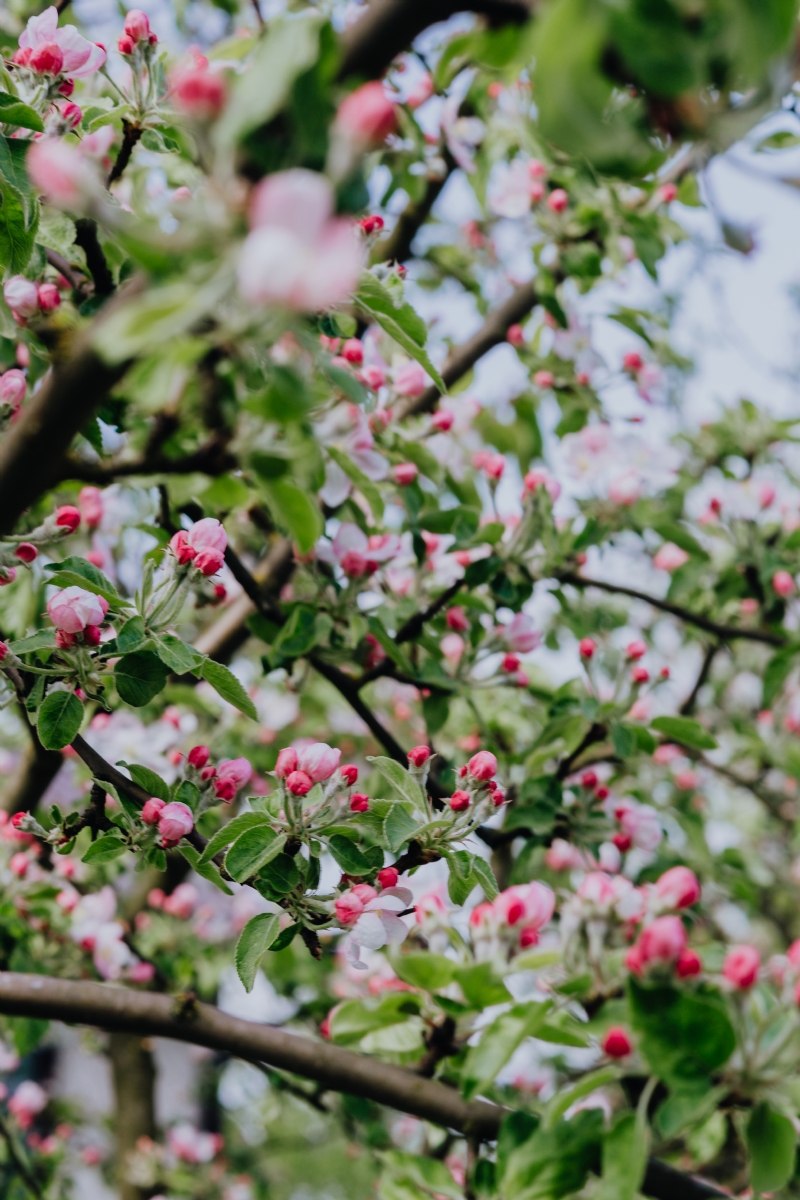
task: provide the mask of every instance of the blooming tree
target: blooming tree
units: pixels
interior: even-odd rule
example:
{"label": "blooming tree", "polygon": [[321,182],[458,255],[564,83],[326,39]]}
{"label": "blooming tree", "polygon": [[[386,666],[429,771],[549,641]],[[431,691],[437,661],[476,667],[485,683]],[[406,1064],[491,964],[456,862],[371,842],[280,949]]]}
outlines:
{"label": "blooming tree", "polygon": [[[322,1177],[354,1198],[556,1200],[568,1195],[693,1200],[733,1192],[795,1194],[800,1032],[797,623],[800,501],[793,450],[797,427],[743,401],[699,429],[679,403],[686,371],[658,302],[658,263],[686,235],[680,213],[701,203],[698,177],[712,156],[789,100],[797,15],[794,3],[485,0],[452,21],[459,5],[376,0],[361,8],[299,4],[271,17],[229,2],[220,41],[193,46],[181,12],[165,46],[154,15],[130,8],[111,47],[78,30],[65,3],[32,14],[16,3],[3,15],[4,63],[0,85],[0,742],[5,770],[0,827],[1,1166],[6,1195],[67,1196],[77,1168],[102,1166],[122,1199],[271,1196],[281,1179],[316,1187],[311,1154],[280,1169],[260,1145],[264,1127],[333,1139]],[[110,1149],[48,1087],[38,1066],[54,1020],[106,1030],[117,1100]],[[155,1124],[152,1034],[222,1052],[205,1071],[204,1119]],[[484,407],[469,395],[473,368],[490,352],[508,399]],[[629,338],[615,360],[599,346],[590,313],[602,310]],[[623,307],[621,284],[650,279],[653,308]],[[763,139],[772,152],[798,141],[788,128]],[[623,391],[630,421],[620,421],[611,396]]]}

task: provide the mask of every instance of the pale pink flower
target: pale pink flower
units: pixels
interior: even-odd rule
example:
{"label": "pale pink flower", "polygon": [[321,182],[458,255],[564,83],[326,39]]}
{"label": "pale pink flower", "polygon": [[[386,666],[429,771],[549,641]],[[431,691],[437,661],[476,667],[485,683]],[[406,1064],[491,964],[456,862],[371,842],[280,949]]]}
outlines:
{"label": "pale pink flower", "polygon": [[638,943],[641,965],[646,966],[653,963],[660,964],[674,963],[684,949],[687,941],[686,932],[682,922],[678,916],[663,916],[657,918],[642,930]]}
{"label": "pale pink flower", "polygon": [[612,878],[602,871],[595,871],[587,874],[581,883],[577,891],[578,897],[594,908],[603,913],[609,912],[618,899],[618,894]]}
{"label": "pale pink flower", "polygon": [[560,871],[578,869],[582,868],[585,864],[584,856],[578,848],[561,838],[555,838],[545,853],[545,864],[550,870]]}
{"label": "pale pink flower", "polygon": [[351,221],[334,217],[334,196],[332,186],[325,176],[300,168],[269,175],[255,189],[250,213],[252,230],[243,244],[238,271],[239,287],[246,302],[259,305],[283,305],[299,311],[312,312],[323,310],[347,298],[355,288],[361,266],[363,251]]}
{"label": "pale pink flower", "polygon": [[356,89],[345,98],[339,107],[335,121],[335,127],[340,133],[365,146],[382,144],[386,137],[396,129],[397,118],[395,109],[381,82],[372,81]]}
{"label": "pale pink flower", "polygon": [[47,604],[47,612],[56,628],[72,634],[84,631],[87,626],[99,626],[103,623],[109,606],[104,598],[75,585],[71,586],[56,594]]}
{"label": "pale pink flower", "polygon": [[81,152],[75,145],[56,138],[41,138],[31,144],[26,160],[29,176],[34,187],[51,204],[57,207],[73,210],[81,209],[92,192],[95,182],[92,171]]}
{"label": "pale pink flower", "polygon": [[100,525],[103,514],[103,493],[99,488],[92,486],[86,486],[79,492],[79,506],[82,519],[89,529],[93,529]]}
{"label": "pale pink flower", "polygon": [[163,911],[169,915],[185,920],[191,917],[199,901],[199,892],[193,884],[185,882],[178,885],[171,894],[165,897],[162,907]]}
{"label": "pale pink flower", "polygon": [[223,760],[219,765],[213,783],[216,797],[226,802],[231,802],[239,790],[248,783],[252,776],[252,767],[249,761],[243,757],[232,760]]}
{"label": "pale pink flower", "polygon": [[85,77],[102,67],[107,55],[103,48],[84,38],[73,24],[58,28],[58,12],[55,6],[51,6],[40,14],[29,18],[26,28],[18,39],[20,48],[29,48],[35,51],[37,47],[54,44],[58,47],[62,55],[61,73],[73,77]]}
{"label": "pale pink flower", "polygon": [[227,545],[227,538],[224,528],[220,522],[213,518],[203,518],[195,523],[187,533],[187,541],[190,548],[194,551],[193,564],[205,576],[214,575],[224,564],[224,555]]}
{"label": "pale pink flower", "polygon": [[753,986],[757,980],[761,965],[760,955],[756,948],[750,945],[744,945],[730,951],[725,958],[722,971],[723,976],[739,990],[746,990]]}
{"label": "pale pink flower", "polygon": [[653,753],[653,761],[659,765],[668,765],[672,762],[684,756],[684,751],[676,745],[671,743],[661,743]]}
{"label": "pale pink flower", "polygon": [[514,615],[510,623],[503,628],[502,633],[503,640],[508,649],[515,653],[527,653],[537,648],[543,639],[540,631],[536,629],[532,618],[526,614],[521,612]]}
{"label": "pale pink flower", "polygon": [[27,388],[26,378],[23,372],[16,368],[12,368],[0,376],[0,401],[15,410],[18,409],[25,397]]}
{"label": "pale pink flower", "polygon": [[191,809],[183,802],[173,801],[165,806],[161,813],[158,828],[162,844],[166,849],[177,845],[181,838],[189,834],[194,827],[194,819]]}
{"label": "pale pink flower", "polygon": [[440,647],[442,653],[451,666],[455,667],[463,654],[465,647],[464,639],[458,633],[450,633],[441,638]]}
{"label": "pale pink flower", "polygon": [[397,914],[408,908],[412,898],[411,892],[407,889],[400,887],[385,890],[365,904],[363,913],[359,916],[346,943],[346,954],[348,962],[358,969],[366,969],[366,965],[359,960],[361,947],[374,950],[386,945],[397,945],[404,941],[408,932],[408,928]]}
{"label": "pale pink flower", "polygon": [[637,471],[627,471],[611,480],[609,487],[609,499],[614,503],[624,507],[632,506],[640,499],[643,493],[643,481]]}
{"label": "pale pink flower", "polygon": [[195,1164],[207,1163],[213,1160],[222,1148],[223,1140],[219,1134],[202,1132],[187,1122],[183,1122],[170,1129],[167,1136],[170,1148],[178,1158],[188,1163]]}
{"label": "pale pink flower", "polygon": [[647,852],[655,849],[661,841],[663,833],[660,818],[657,811],[650,806],[638,804],[634,801],[627,800],[615,806],[615,813],[624,833],[628,835],[636,847]]}
{"label": "pale pink flower", "polygon": [[93,948],[93,962],[99,974],[106,980],[117,980],[122,974],[124,969],[134,962],[134,954],[122,939],[124,933],[123,926],[117,922],[108,922],[99,927],[95,936]]}
{"label": "pale pink flower", "polygon": [[49,1098],[44,1089],[38,1084],[32,1080],[24,1080],[16,1089],[8,1101],[8,1109],[17,1120],[19,1124],[26,1128],[31,1124],[34,1117],[44,1110],[48,1102]]}
{"label": "pale pink flower", "polygon": [[309,746],[304,747],[298,751],[298,769],[308,775],[314,783],[324,782],[332,776],[338,768],[341,756],[341,749],[332,749],[329,745],[322,743],[315,743]]}
{"label": "pale pink flower", "polygon": [[9,308],[23,318],[27,319],[39,311],[39,298],[37,284],[21,275],[16,275],[8,279],[3,286],[4,299]]}
{"label": "pale pink flower", "polygon": [[494,900],[492,905],[495,915],[500,923],[509,926],[532,927],[539,929],[551,919],[555,908],[555,896],[551,889],[537,880],[527,884],[513,886],[500,893]]}
{"label": "pale pink flower", "polygon": [[421,365],[414,360],[401,365],[394,373],[393,380],[394,391],[400,396],[410,398],[416,398],[424,392],[429,382],[428,377]]}
{"label": "pale pink flower", "polygon": [[666,542],[659,549],[653,559],[654,566],[660,569],[671,572],[681,567],[688,561],[689,557],[688,553],[672,542]]}
{"label": "pale pink flower", "polygon": [[681,908],[693,905],[700,899],[701,891],[700,885],[694,873],[688,868],[684,866],[676,866],[663,873],[654,885],[654,893],[663,906],[671,908]]}
{"label": "pale pink flower", "polygon": [[559,498],[562,489],[560,483],[551,475],[547,471],[541,470],[532,470],[525,474],[523,482],[524,484],[525,492],[532,494],[536,492],[538,488],[543,487],[547,492],[553,502]]}

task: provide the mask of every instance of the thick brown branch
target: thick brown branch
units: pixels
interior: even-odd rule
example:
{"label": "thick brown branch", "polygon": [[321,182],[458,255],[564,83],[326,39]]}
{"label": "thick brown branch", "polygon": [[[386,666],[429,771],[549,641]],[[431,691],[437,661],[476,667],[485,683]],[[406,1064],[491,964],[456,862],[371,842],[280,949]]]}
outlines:
{"label": "thick brown branch", "polygon": [[668,613],[687,623],[714,635],[724,641],[738,639],[750,640],[776,646],[786,645],[786,638],[782,635],[766,630],[723,625],[690,610],[642,591],[617,584],[591,578],[568,572],[558,575],[559,582],[582,589],[593,587],[610,593],[623,595],[646,602],[655,608]]}
{"label": "thick brown branch", "polygon": [[429,180],[423,197],[417,203],[409,203],[400,215],[392,231],[377,243],[370,257],[373,263],[381,263],[388,260],[403,263],[410,257],[412,243],[418,231],[428,218],[435,203],[442,191],[456,165],[451,156],[446,153],[447,171],[442,177]]}
{"label": "thick brown branch", "polygon": [[[450,387],[461,378],[493,347],[505,341],[509,327],[522,321],[535,305],[537,299],[534,283],[527,283],[517,287],[504,303],[491,313],[477,333],[464,344],[454,349],[444,364],[441,374],[446,385]],[[398,419],[433,410],[436,406],[441,394],[436,386],[431,386],[418,397],[411,400],[397,412]]]}
{"label": "thick brown branch", "polygon": [[190,474],[200,472],[214,476],[222,474],[235,468],[238,462],[227,448],[226,440],[214,435],[193,453],[180,458],[172,458],[157,451],[151,451],[140,458],[110,464],[85,462],[71,456],[67,459],[63,471],[63,479],[77,480],[102,486],[111,483],[120,478],[134,476]]}
{"label": "thick brown branch", "polygon": [[84,217],[76,220],[76,234],[75,241],[84,251],[88,269],[94,282],[95,295],[105,297],[111,295],[115,289],[115,283],[99,241],[96,220]]}
{"label": "thick brown branch", "polygon": [[679,712],[681,716],[691,716],[695,709],[699,693],[707,681],[715,658],[721,647],[718,643],[710,643],[706,648],[700,670],[692,690],[680,707]]}
{"label": "thick brown branch", "polygon": [[122,175],[130,160],[133,150],[144,132],[140,126],[123,119],[123,127],[124,133],[123,142],[116,159],[107,178],[106,185],[110,188]]}
{"label": "thick brown branch", "polygon": [[[495,1141],[506,1109],[481,1100],[465,1101],[455,1089],[400,1068],[329,1044],[223,1014],[215,1007],[194,1001],[185,1006],[165,995],[132,991],[120,987],[56,979],[45,976],[0,972],[0,1012],[87,1025],[145,1036],[160,1036],[227,1052],[248,1061],[281,1069],[316,1081],[326,1088],[363,1097],[475,1138]],[[656,1200],[704,1200],[725,1195],[717,1189],[651,1158],[642,1190]]]}

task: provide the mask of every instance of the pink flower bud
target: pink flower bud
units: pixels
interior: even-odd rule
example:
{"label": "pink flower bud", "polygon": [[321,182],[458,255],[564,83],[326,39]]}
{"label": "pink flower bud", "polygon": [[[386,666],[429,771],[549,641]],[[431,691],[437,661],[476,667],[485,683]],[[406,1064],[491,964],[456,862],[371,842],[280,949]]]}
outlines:
{"label": "pink flower bud", "polygon": [[359,366],[363,363],[364,355],[362,342],[357,337],[346,340],[342,348],[342,355],[349,364]]}
{"label": "pink flower bud", "polygon": [[39,311],[39,298],[37,284],[21,275],[16,275],[7,280],[3,287],[4,299],[9,308],[23,318],[29,318]]}
{"label": "pink flower bud", "polygon": [[[386,377],[384,372],[380,367],[372,366],[364,370],[362,376],[364,382],[372,391],[377,391],[386,384]],[[388,423],[387,413],[377,412],[370,415],[370,426],[374,432],[381,432]]]}
{"label": "pink flower bud", "polygon": [[517,654],[507,653],[504,657],[501,664],[503,672],[513,673],[519,670],[521,663],[521,661]]}
{"label": "pink flower bud", "polygon": [[462,606],[454,606],[447,610],[446,617],[446,623],[448,628],[457,632],[464,632],[470,629],[470,623]]}
{"label": "pink flower bud", "polygon": [[632,1052],[633,1046],[627,1031],[622,1026],[614,1026],[607,1031],[601,1043],[604,1053],[612,1058],[624,1058]]}
{"label": "pink flower bud", "polygon": [[505,468],[505,459],[503,455],[497,454],[488,454],[483,463],[483,468],[488,478],[496,483],[503,475]]}
{"label": "pink flower bud", "polygon": [[202,782],[206,782],[213,778],[216,774],[216,768],[212,765],[208,765],[200,770],[200,777]]}
{"label": "pink flower bud", "polygon": [[553,373],[547,370],[540,370],[534,373],[533,381],[536,386],[543,389],[548,389],[553,387],[554,381],[554,377]]}
{"label": "pink flower bud", "polygon": [[103,514],[103,494],[99,488],[92,486],[86,486],[79,492],[79,505],[81,518],[89,529],[95,529],[100,525]]}
{"label": "pink flower bud", "polygon": [[676,973],[681,978],[687,978],[695,976],[701,972],[702,968],[702,964],[697,952],[686,947],[680,954],[676,963]]}
{"label": "pink flower bud", "polygon": [[22,852],[18,852],[12,856],[9,862],[9,867],[13,875],[19,878],[24,878],[30,865],[30,861],[26,853]]}
{"label": "pink flower bud", "polygon": [[61,107],[61,114],[63,119],[71,129],[75,128],[82,122],[83,112],[79,105],[73,102],[69,102]]}
{"label": "pink flower bud", "polygon": [[389,866],[380,870],[377,875],[378,882],[382,888],[393,888],[398,884],[399,874],[395,866]]}
{"label": "pink flower bud", "polygon": [[133,54],[137,45],[132,38],[124,33],[119,36],[117,43],[117,48],[120,54],[124,56],[129,56]]}
{"label": "pink flower bud", "polygon": [[626,649],[626,658],[630,661],[636,661],[643,657],[647,651],[647,646],[641,639],[630,642]]}
{"label": "pink flower bud", "polygon": [[28,563],[33,562],[38,556],[38,549],[31,543],[23,542],[18,545],[15,551],[15,556],[23,562]]}
{"label": "pink flower bud", "polygon": [[289,774],[286,780],[286,788],[293,794],[297,796],[302,796],[307,794],[313,786],[313,782],[305,772],[299,770],[295,770]]}
{"label": "pink flower bud", "polygon": [[81,515],[79,509],[73,506],[65,505],[57,508],[55,525],[63,529],[69,534],[74,533],[80,525],[81,519]]}
{"label": "pink flower bud", "polygon": [[172,80],[172,97],[176,107],[195,119],[201,121],[213,121],[223,109],[226,98],[226,91],[224,82],[220,75],[210,70],[206,67],[188,67],[176,73]]}
{"label": "pink flower bud", "polygon": [[579,653],[582,658],[589,660],[593,657],[596,650],[596,644],[592,638],[582,638],[579,644]]}
{"label": "pink flower bud", "polygon": [[181,566],[192,561],[196,555],[196,550],[189,544],[187,532],[181,529],[170,539],[169,546]]}
{"label": "pink flower bud", "polygon": [[54,283],[45,282],[40,285],[38,289],[38,300],[42,313],[49,313],[61,305],[61,297],[57,287]]}
{"label": "pink flower bud", "polygon": [[654,566],[660,569],[668,571],[673,571],[681,567],[688,561],[689,557],[688,553],[673,543],[667,542],[661,546],[653,559]]}
{"label": "pink flower bud", "polygon": [[57,42],[44,42],[33,47],[27,66],[38,74],[55,76],[61,72],[64,64],[64,54]]}
{"label": "pink flower bud", "polygon": [[366,574],[368,570],[368,561],[365,555],[355,550],[348,550],[341,556],[340,563],[342,570],[347,577],[353,579],[359,578]]}
{"label": "pink flower bud", "polygon": [[428,746],[420,745],[413,748],[409,751],[407,756],[410,764],[417,769],[423,767],[430,757],[430,751]]}
{"label": "pink flower bud", "polygon": [[682,908],[690,906],[698,902],[701,894],[700,885],[694,872],[684,866],[676,866],[666,871],[657,881],[654,886],[654,891],[659,900],[665,905],[672,908]]}
{"label": "pink flower bud", "polygon": [[541,486],[545,489],[553,501],[557,500],[561,493],[561,484],[547,473],[543,471],[529,471],[524,477],[523,481],[526,492],[535,493]]}
{"label": "pink flower bud", "polygon": [[369,799],[367,795],[362,793],[355,793],[351,796],[350,803],[350,810],[354,812],[366,812],[369,807]]}
{"label": "pink flower bud", "polygon": [[359,225],[366,235],[370,235],[383,229],[385,223],[383,219],[380,215],[375,214],[363,218],[359,221]]}
{"label": "pink flower bud", "polygon": [[773,503],[776,497],[776,489],[771,483],[763,483],[758,490],[758,495],[759,503],[762,509],[769,508]]}
{"label": "pink flower bud", "polygon": [[0,664],[4,661],[8,653],[8,645],[4,642],[0,641]]}
{"label": "pink flower bud", "polygon": [[548,207],[555,213],[560,214],[567,208],[569,201],[569,197],[567,193],[564,189],[558,188],[549,194],[547,202]]}
{"label": "pink flower bud", "polygon": [[199,745],[192,748],[188,753],[187,760],[190,765],[199,770],[206,766],[210,757],[210,751],[208,747],[204,745]]}
{"label": "pink flower bud", "polygon": [[158,827],[162,845],[167,848],[177,845],[181,838],[191,833],[194,827],[194,818],[191,810],[185,803],[174,801],[164,806],[161,812]]}
{"label": "pink flower bud", "polygon": [[678,188],[674,183],[670,182],[663,185],[658,188],[656,194],[659,200],[663,203],[671,203],[677,198],[678,192]]}
{"label": "pink flower bud", "polygon": [[284,779],[297,770],[297,765],[298,759],[296,750],[291,747],[286,747],[279,752],[276,764],[275,771],[277,778]]}
{"label": "pink flower bud", "polygon": [[216,797],[227,803],[233,800],[238,791],[249,781],[252,775],[252,766],[246,758],[242,757],[232,760],[224,760],[218,765],[214,788]]}
{"label": "pink flower bud", "polygon": [[539,931],[534,925],[524,927],[520,932],[519,943],[521,949],[528,949],[538,944],[539,940]]}
{"label": "pink flower bud", "polygon": [[454,414],[450,411],[441,409],[432,415],[431,422],[432,426],[439,432],[448,432],[452,427],[455,419]]}
{"label": "pink flower bud", "polygon": [[83,632],[83,644],[89,646],[98,646],[102,639],[102,631],[98,625],[88,624]]}
{"label": "pink flower bud", "polygon": [[337,919],[340,925],[347,927],[353,925],[361,915],[364,909],[364,905],[352,891],[336,898],[334,906]]}
{"label": "pink flower bud", "polygon": [[518,324],[512,324],[507,331],[506,337],[508,342],[514,347],[518,347],[524,344],[524,334],[522,325]]}
{"label": "pink flower bud", "polygon": [[642,357],[638,352],[633,351],[625,354],[623,357],[622,363],[624,370],[635,374],[642,370],[644,365],[644,361]]}
{"label": "pink flower bud", "polygon": [[497,808],[501,807],[505,800],[505,794],[503,790],[499,788],[496,788],[490,792],[490,798],[494,807]]}
{"label": "pink flower bud", "polygon": [[351,890],[354,895],[365,905],[376,898],[378,894],[375,888],[368,884],[361,883],[354,886]]}
{"label": "pink flower bud", "polygon": [[304,773],[315,783],[323,782],[329,779],[339,767],[341,753],[340,749],[334,749],[324,743],[316,743],[302,748],[298,754],[298,770]]}
{"label": "pink flower bud", "polygon": [[364,145],[380,146],[396,128],[397,120],[395,109],[385,92],[383,85],[378,80],[363,85],[348,95],[339,107],[334,126],[343,134]]}
{"label": "pink flower bud", "polygon": [[580,781],[582,786],[585,788],[591,789],[595,788],[598,782],[598,778],[596,772],[592,770],[590,770],[583,773]]}
{"label": "pink flower bud", "polygon": [[102,625],[108,610],[108,603],[103,597],[95,595],[78,586],[71,586],[53,596],[47,604],[47,612],[56,628],[71,635],[82,632],[90,625]]}
{"label": "pink flower bud", "polygon": [[686,932],[682,922],[677,916],[663,916],[656,919],[643,929],[639,938],[638,946],[642,965],[659,964],[674,964],[686,945]]}
{"label": "pink flower bud", "polygon": [[156,909],[161,909],[165,899],[165,892],[160,888],[155,888],[148,891],[147,902],[150,907]]}
{"label": "pink flower bud", "polygon": [[345,764],[340,769],[340,774],[344,782],[347,786],[351,786],[356,783],[359,774],[358,769],[355,765],[349,764]]}
{"label": "pink flower bud", "polygon": [[15,367],[0,375],[0,401],[16,411],[24,400],[27,388],[26,378],[23,372]]}
{"label": "pink flower bud", "polygon": [[650,677],[647,669],[640,665],[634,668],[631,673],[631,679],[634,684],[640,685],[648,682]]}
{"label": "pink flower bud", "polygon": [[407,462],[396,465],[393,469],[392,473],[394,480],[398,485],[403,487],[411,485],[416,479],[418,474],[418,469],[416,465],[410,462]]}
{"label": "pink flower bud", "polygon": [[466,791],[458,789],[454,792],[450,799],[450,807],[455,812],[461,812],[466,810],[470,804],[470,796]]}
{"label": "pink flower bud", "polygon": [[467,765],[468,772],[474,779],[485,782],[491,780],[497,772],[497,761],[496,757],[493,753],[486,751],[480,751],[471,757]]}
{"label": "pink flower bud", "polygon": [[144,41],[148,40],[151,31],[148,17],[143,11],[136,9],[132,9],[127,12],[123,26],[124,32],[135,42]]}
{"label": "pink flower bud", "polygon": [[777,595],[785,598],[792,594],[795,586],[793,577],[788,571],[780,570],[773,575],[772,582],[773,589]]}
{"label": "pink flower bud", "polygon": [[165,807],[165,803],[161,798],[151,797],[144,805],[142,809],[141,816],[142,821],[147,825],[153,826],[159,823],[162,811]]}
{"label": "pink flower bud", "polygon": [[723,976],[739,990],[746,990],[752,987],[757,980],[761,964],[760,956],[756,948],[750,945],[744,945],[730,951],[725,958],[722,970]]}
{"label": "pink flower bud", "polygon": [[145,985],[153,981],[155,973],[155,968],[152,963],[139,961],[132,966],[127,974],[132,983],[137,984]]}

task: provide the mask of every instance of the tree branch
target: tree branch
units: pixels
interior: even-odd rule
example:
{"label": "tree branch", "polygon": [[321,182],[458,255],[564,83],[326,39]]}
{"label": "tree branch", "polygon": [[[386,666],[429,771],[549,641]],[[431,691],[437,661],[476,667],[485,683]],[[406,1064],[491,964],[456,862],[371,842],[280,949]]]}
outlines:
{"label": "tree branch", "polygon": [[696,681],[690,693],[680,707],[678,712],[683,716],[691,716],[694,711],[699,693],[707,681],[715,658],[721,647],[719,643],[710,643],[705,650],[701,667]]}
{"label": "tree branch", "polygon": [[388,260],[403,263],[411,256],[411,245],[418,231],[428,218],[436,202],[456,166],[455,159],[445,150],[445,160],[447,164],[447,171],[441,178],[429,179],[422,199],[415,203],[409,203],[400,215],[392,231],[375,245],[370,258],[373,263],[381,263]]}
{"label": "tree branch", "polygon": [[142,128],[136,124],[123,119],[124,136],[122,145],[106,181],[106,185],[109,189],[122,175],[130,160],[133,150],[143,134]]}
{"label": "tree branch", "polygon": [[555,576],[560,583],[572,585],[580,589],[592,587],[614,594],[618,594],[641,600],[662,611],[669,613],[681,620],[714,635],[722,640],[745,639],[779,647],[786,644],[786,637],[767,630],[742,628],[720,624],[702,615],[685,608],[636,589],[583,576],[570,572]]}
{"label": "tree branch", "polygon": [[157,450],[146,453],[137,459],[107,464],[81,461],[73,456],[67,456],[62,473],[63,480],[77,480],[101,486],[114,482],[117,478],[134,476],[190,474],[200,472],[213,476],[222,474],[235,468],[238,464],[236,459],[227,448],[226,440],[215,433],[206,443],[191,454],[180,458],[171,458]]}
{"label": "tree branch", "polygon": [[[466,374],[479,359],[495,346],[505,341],[509,327],[520,322],[532,309],[536,303],[537,297],[534,284],[530,282],[517,287],[503,303],[489,315],[480,330],[468,341],[451,352],[440,373],[448,388]],[[433,384],[418,397],[410,400],[401,408],[397,410],[397,419],[401,420],[409,416],[433,410],[436,406],[441,394]]]}
{"label": "tree branch", "polygon": [[92,218],[82,217],[75,221],[76,231],[75,243],[84,250],[88,269],[94,282],[95,296],[107,297],[115,291],[115,283],[99,241],[96,221]]}
{"label": "tree branch", "polygon": [[[482,1100],[465,1101],[455,1089],[392,1065],[317,1040],[225,1015],[213,1006],[194,1001],[182,1005],[178,998],[94,983],[69,981],[45,976],[0,972],[0,1013],[93,1025],[104,1029],[147,1036],[159,1036],[227,1052],[247,1061],[291,1072],[322,1084],[325,1088],[357,1095],[477,1139],[496,1140],[506,1109]],[[708,1200],[726,1195],[718,1189],[651,1158],[641,1191],[657,1200]]]}

